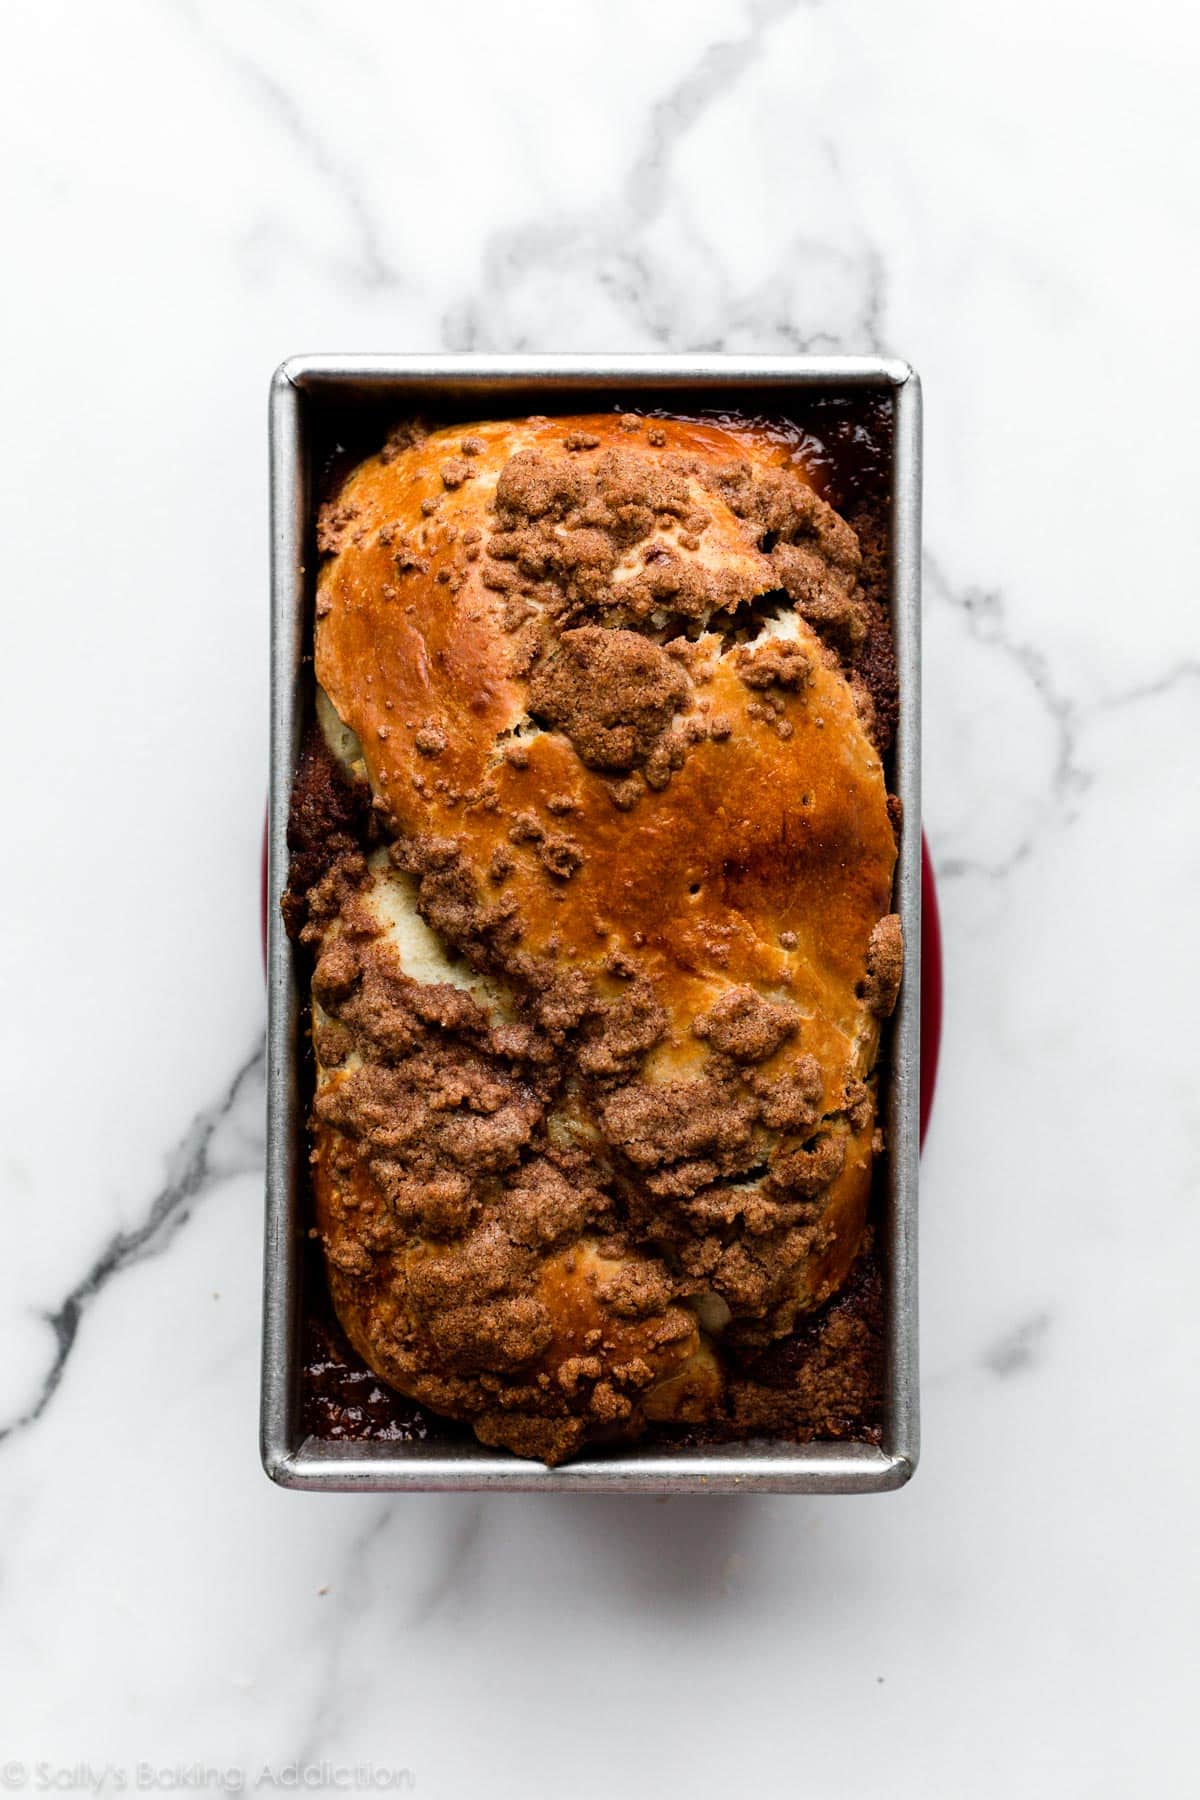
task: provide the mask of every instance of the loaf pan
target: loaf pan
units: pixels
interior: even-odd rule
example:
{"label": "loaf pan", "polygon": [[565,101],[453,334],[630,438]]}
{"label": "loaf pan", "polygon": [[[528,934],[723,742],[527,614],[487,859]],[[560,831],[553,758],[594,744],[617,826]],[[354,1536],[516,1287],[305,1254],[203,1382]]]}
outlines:
{"label": "loaf pan", "polygon": [[[383,355],[300,355],[280,365],[270,393],[271,563],[271,756],[268,892],[268,1095],[261,1451],[270,1478],[286,1487],[346,1491],[622,1492],[655,1495],[706,1492],[865,1493],[899,1488],[916,1468],[919,1429],[916,1248],[920,1074],[920,562],[921,394],[915,371],[901,361],[876,357],[564,356]],[[890,1031],[886,1084],[887,1159],[882,1224],[887,1387],[881,1443],[751,1441],[699,1448],[630,1447],[591,1455],[554,1469],[473,1443],[341,1442],[307,1436],[299,1422],[307,1162],[300,1064],[302,1001],[296,962],[278,904],[286,881],[289,798],[311,683],[314,491],[336,465],[342,446],[362,441],[364,421],[379,421],[377,441],[404,414],[476,418],[592,409],[711,407],[786,417],[798,397],[865,389],[892,397],[892,593],[900,704],[893,781],[904,807],[895,896],[906,943],[905,979]]]}

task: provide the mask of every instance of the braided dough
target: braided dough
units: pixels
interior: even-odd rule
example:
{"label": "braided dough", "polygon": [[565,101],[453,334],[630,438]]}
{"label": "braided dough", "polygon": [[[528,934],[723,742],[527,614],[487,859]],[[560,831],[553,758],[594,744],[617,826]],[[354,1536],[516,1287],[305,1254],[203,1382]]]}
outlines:
{"label": "braided dough", "polygon": [[353,473],[320,517],[315,658],[323,749],[302,772],[294,814],[293,921],[313,951],[314,1175],[318,1223],[338,1315],[353,1345],[382,1379],[437,1411],[470,1421],[481,1440],[554,1463],[589,1442],[635,1435],[650,1420],[706,1420],[720,1411],[728,1357],[772,1342],[841,1287],[863,1239],[877,1131],[874,1075],[880,1021],[894,1003],[903,957],[890,899],[896,848],[868,690],[857,668],[873,620],[859,586],[860,546],[790,447],[762,426],[602,415],[401,431]]}

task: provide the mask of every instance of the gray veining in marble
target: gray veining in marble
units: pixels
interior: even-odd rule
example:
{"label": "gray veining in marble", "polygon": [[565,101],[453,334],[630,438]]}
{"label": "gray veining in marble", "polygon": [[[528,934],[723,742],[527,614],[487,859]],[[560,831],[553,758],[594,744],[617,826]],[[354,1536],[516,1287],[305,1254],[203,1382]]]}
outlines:
{"label": "gray veining in marble", "polygon": [[[1017,0],[1000,10],[878,0],[586,0],[567,6],[414,8],[317,0],[18,0],[6,19],[3,119],[11,354],[5,368],[7,881],[0,1147],[9,1236],[0,1270],[0,1590],[9,1649],[0,1766],[106,1769],[236,1769],[253,1788],[265,1764],[402,1768],[430,1800],[594,1800],[700,1789],[774,1795],[1189,1800],[1194,1791],[1194,1523],[1200,1090],[1195,1079],[1198,697],[1193,316],[1200,271],[1194,119],[1200,24],[1187,5]],[[910,1489],[868,1501],[371,1500],[276,1493],[256,1466],[262,1099],[258,862],[266,774],[265,391],[270,369],[291,351],[442,348],[888,350],[920,368],[926,396],[925,800],[946,938],[946,1055],[923,1171],[924,1460]]]}

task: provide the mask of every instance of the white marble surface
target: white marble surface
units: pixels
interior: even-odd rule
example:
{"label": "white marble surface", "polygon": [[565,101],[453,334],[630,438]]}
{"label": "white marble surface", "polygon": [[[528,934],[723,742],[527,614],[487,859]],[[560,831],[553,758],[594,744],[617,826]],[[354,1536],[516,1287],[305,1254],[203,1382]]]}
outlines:
{"label": "white marble surface", "polygon": [[[3,1163],[8,1237],[0,1269],[0,1597],[5,1641],[0,1780],[38,1790],[195,1781],[269,1789],[288,1762],[409,1769],[427,1800],[731,1794],[1121,1800],[1195,1795],[1197,1086],[1195,1074],[1198,712],[1195,301],[1200,270],[1194,116],[1200,25],[1185,1],[962,0],[595,0],[419,7],[381,0],[12,0],[0,78],[6,250],[3,464],[6,569]],[[924,1168],[925,1455],[911,1488],[879,1499],[669,1501],[313,1497],[274,1491],[257,1468],[256,1429],[262,1110],[258,873],[266,746],[265,390],[271,366],[293,350],[438,348],[887,348],[919,366],[927,390],[927,824],[942,875],[948,1002],[943,1080]]]}

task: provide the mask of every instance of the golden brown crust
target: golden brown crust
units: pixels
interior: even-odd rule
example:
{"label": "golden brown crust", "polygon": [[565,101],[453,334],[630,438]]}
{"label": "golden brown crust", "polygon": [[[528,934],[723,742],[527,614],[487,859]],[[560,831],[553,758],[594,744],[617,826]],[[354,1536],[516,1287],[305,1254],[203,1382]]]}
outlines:
{"label": "golden brown crust", "polygon": [[[386,1379],[435,1408],[472,1419],[481,1438],[556,1461],[589,1438],[638,1430],[646,1418],[696,1418],[715,1405],[722,1379],[714,1332],[746,1347],[770,1342],[839,1288],[863,1237],[871,1173],[878,1019],[894,1002],[900,944],[888,916],[895,842],[860,659],[869,635],[856,537],[767,433],[682,421],[599,417],[480,424],[392,445],[356,470],[321,517],[316,674],[374,799],[383,852],[348,852],[306,895],[317,1004],[316,1194],[338,1312],[355,1347]],[[414,907],[458,965],[450,984],[413,979],[394,921]]]}

